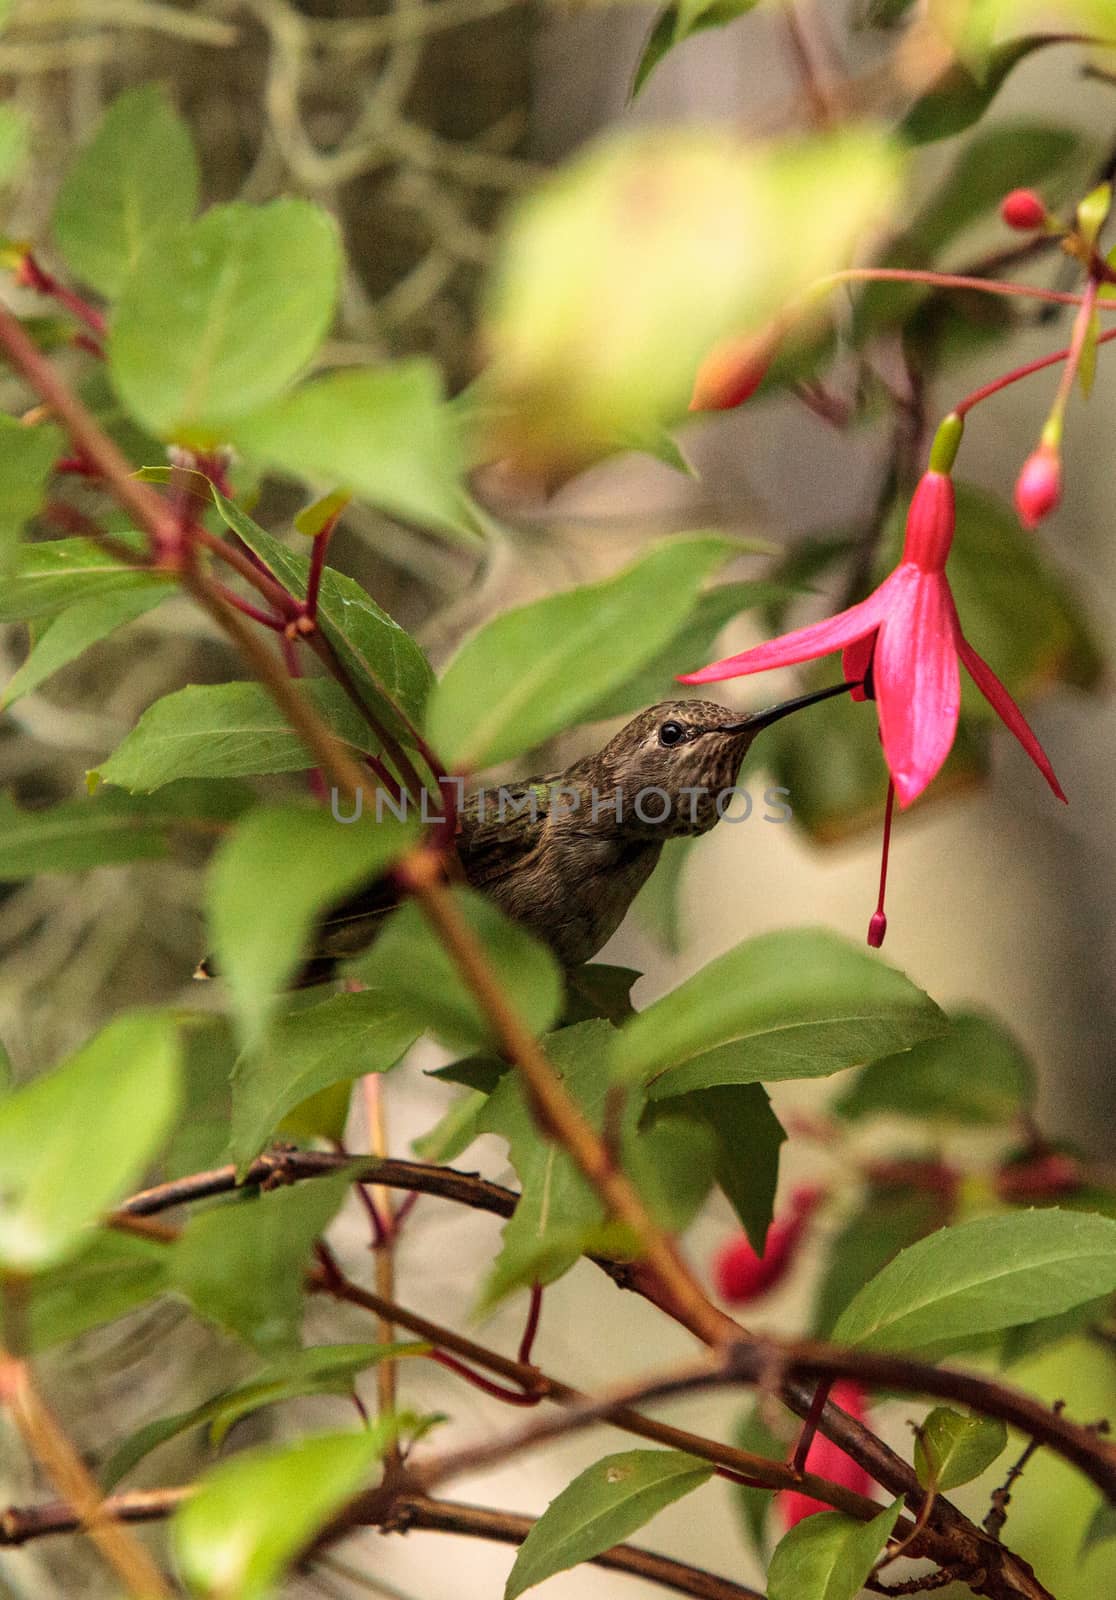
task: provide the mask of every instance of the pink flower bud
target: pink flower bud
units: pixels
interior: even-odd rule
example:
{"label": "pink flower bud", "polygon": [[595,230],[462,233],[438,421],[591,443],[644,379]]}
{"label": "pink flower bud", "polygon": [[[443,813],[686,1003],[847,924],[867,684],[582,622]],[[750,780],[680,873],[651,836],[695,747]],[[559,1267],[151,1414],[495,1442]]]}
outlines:
{"label": "pink flower bud", "polygon": [[749,399],[759,386],[766,374],[778,341],[768,330],[761,333],[735,337],[719,342],[702,362],[697,374],[689,407],[691,411],[733,409]]}
{"label": "pink flower bud", "polygon": [[1050,1201],[1070,1196],[1080,1191],[1084,1183],[1084,1176],[1080,1160],[1073,1153],[1063,1150],[1054,1149],[1027,1154],[1004,1163],[995,1174],[995,1187],[999,1198],[1006,1203],[1032,1204],[1036,1201]]}
{"label": "pink flower bud", "polygon": [[740,1234],[722,1247],[714,1261],[713,1274],[720,1297],[732,1304],[747,1304],[767,1293],[783,1280],[793,1265],[800,1242],[811,1214],[824,1196],[824,1190],[813,1186],[804,1186],[794,1191],[788,1213],[769,1228],[763,1256],[758,1256],[745,1235]]}
{"label": "pink flower bud", "polygon": [[1027,529],[1032,530],[1059,504],[1061,496],[1061,456],[1048,445],[1041,445],[1025,462],[1016,481],[1014,497],[1020,520]]}
{"label": "pink flower bud", "polygon": [[1000,211],[1002,219],[1009,227],[1021,231],[1033,231],[1043,227],[1047,216],[1046,209],[1041,199],[1034,191],[1026,189],[1018,189],[1009,193],[1001,203]]}
{"label": "pink flower bud", "polygon": [[[869,1494],[873,1485],[871,1474],[833,1443],[818,1432],[811,1443],[805,1462],[806,1470],[861,1494]],[[779,1517],[788,1531],[806,1516],[832,1509],[829,1505],[796,1490],[787,1490],[776,1495]],[[853,1380],[839,1379],[832,1386],[829,1396],[830,1400],[862,1424],[868,1420],[865,1393]]]}
{"label": "pink flower bud", "polygon": [[880,948],[884,941],[887,928],[887,918],[885,912],[877,911],[871,916],[866,937],[868,945],[873,948]]}

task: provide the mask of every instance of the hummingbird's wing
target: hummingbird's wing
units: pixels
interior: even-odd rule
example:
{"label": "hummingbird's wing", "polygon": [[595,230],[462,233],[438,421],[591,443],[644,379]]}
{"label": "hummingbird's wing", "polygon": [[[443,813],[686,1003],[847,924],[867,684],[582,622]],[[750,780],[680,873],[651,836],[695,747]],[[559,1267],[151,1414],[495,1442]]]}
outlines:
{"label": "hummingbird's wing", "polygon": [[554,777],[542,777],[502,786],[498,790],[484,789],[468,798],[461,810],[458,840],[458,852],[467,881],[472,887],[483,891],[511,875],[520,873],[542,846],[547,824],[550,785],[558,780]]}

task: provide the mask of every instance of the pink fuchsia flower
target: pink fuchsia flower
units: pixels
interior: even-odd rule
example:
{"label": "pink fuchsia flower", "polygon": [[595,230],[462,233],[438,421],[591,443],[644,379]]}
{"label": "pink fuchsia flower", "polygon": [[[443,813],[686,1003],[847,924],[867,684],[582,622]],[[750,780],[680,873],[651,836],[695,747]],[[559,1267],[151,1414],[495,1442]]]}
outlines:
{"label": "pink fuchsia flower", "polygon": [[793,1266],[810,1217],[824,1196],[821,1189],[811,1186],[798,1188],[792,1196],[789,1211],[769,1228],[762,1256],[758,1255],[744,1234],[737,1235],[720,1250],[714,1261],[713,1272],[719,1294],[728,1303],[738,1305],[748,1304],[764,1295],[781,1283]]}
{"label": "pink fuchsia flower", "polygon": [[1052,446],[1043,443],[1026,460],[1016,481],[1014,497],[1016,508],[1022,523],[1029,530],[1033,530],[1060,503],[1062,487],[1062,466],[1060,454]]}
{"label": "pink fuchsia flower", "polygon": [[1058,799],[1066,799],[1043,748],[1005,687],[964,637],[945,570],[955,528],[954,487],[947,471],[935,470],[933,464],[920,481],[909,508],[902,559],[887,579],[864,601],[823,622],[805,627],[681,677],[684,683],[707,683],[808,661],[841,649],[845,679],[867,682],[852,697],[877,699],[882,748],[901,805],[909,806],[935,777],[953,745],[960,707],[960,661],[990,704],[1038,767]]}
{"label": "pink fuchsia flower", "polygon": [[[873,1486],[873,1480],[869,1472],[829,1439],[818,1432],[811,1441],[805,1460],[805,1470],[864,1495],[869,1495]],[[780,1519],[788,1531],[805,1517],[832,1509],[829,1505],[797,1490],[788,1490],[778,1494],[775,1499]],[[829,1392],[829,1399],[860,1423],[868,1421],[865,1393],[858,1384],[849,1379],[837,1379]]]}

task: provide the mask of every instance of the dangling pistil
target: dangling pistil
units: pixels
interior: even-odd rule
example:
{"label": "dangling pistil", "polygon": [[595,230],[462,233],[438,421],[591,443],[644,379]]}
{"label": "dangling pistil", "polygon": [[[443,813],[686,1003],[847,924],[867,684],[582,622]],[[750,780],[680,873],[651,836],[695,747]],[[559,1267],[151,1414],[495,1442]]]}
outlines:
{"label": "dangling pistil", "polygon": [[867,942],[870,947],[879,948],[884,941],[887,928],[887,921],[884,906],[895,795],[894,783],[889,780],[885,812],[879,890],[877,907],[870,920],[867,933]]}

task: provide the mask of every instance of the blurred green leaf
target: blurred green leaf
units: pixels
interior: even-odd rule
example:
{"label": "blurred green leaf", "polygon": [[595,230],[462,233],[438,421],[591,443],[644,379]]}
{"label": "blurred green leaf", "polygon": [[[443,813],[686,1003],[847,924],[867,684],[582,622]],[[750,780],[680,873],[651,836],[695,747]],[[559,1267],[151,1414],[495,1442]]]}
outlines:
{"label": "blurred green leaf", "polygon": [[944,1406],[934,1408],[916,1430],[914,1460],[919,1482],[923,1487],[938,1492],[948,1492],[977,1478],[1001,1455],[1008,1442],[1007,1426],[997,1418],[966,1415]]}
{"label": "blurred green leaf", "polygon": [[126,1315],[165,1292],[170,1261],[165,1243],[105,1229],[94,1233],[86,1250],[37,1275],[31,1285],[26,1303],[29,1348],[35,1353],[72,1340],[92,1329]]}
{"label": "blurred green leaf", "polygon": [[865,1524],[835,1512],[818,1513],[804,1518],[783,1537],[773,1552],[767,1576],[767,1600],[856,1600],[897,1521],[903,1501],[899,1500]]}
{"label": "blurred green leaf", "polygon": [[569,590],[503,613],[476,633],[454,657],[432,695],[428,718],[429,737],[451,769],[474,770],[510,758],[562,730],[653,657],[677,631],[692,608],[700,583],[732,554],[732,543],[719,536],[674,540],[657,547],[614,578]]}
{"label": "blurred green leaf", "polygon": [[[20,108],[11,104],[2,104],[0,108],[0,188],[9,185],[19,177],[25,165],[30,146],[30,132],[26,116]],[[0,27],[3,19],[0,15]]]}
{"label": "blurred green leaf", "polygon": [[685,870],[698,837],[693,836],[669,839],[665,842],[657,866],[633,902],[635,914],[647,931],[670,955],[679,955],[683,944],[682,919],[682,887]]}
{"label": "blurred green leaf", "polygon": [[713,657],[715,641],[726,624],[742,613],[760,606],[769,606],[787,592],[781,584],[757,580],[719,585],[698,596],[689,614],[667,644],[625,681],[609,691],[583,715],[583,720],[596,720],[630,714],[661,699],[678,699],[680,691],[675,681],[678,674],[701,665]]}
{"label": "blurred green leaf", "polygon": [[1036,1088],[1032,1063],[1010,1032],[999,1022],[979,1014],[960,1012],[953,1016],[948,1032],[918,1044],[900,1057],[885,1057],[867,1065],[832,1108],[849,1120],[882,1113],[919,1118],[941,1118],[965,1124],[1001,1125],[1034,1106]]}
{"label": "blurred green leaf", "polygon": [[[315,760],[262,685],[253,681],[192,685],[154,701],[114,752],[88,777],[134,791],[150,792],[178,779],[233,777],[308,769]],[[377,752],[379,743],[339,685],[331,680],[317,679],[300,684],[300,691],[337,737],[358,751]]]}
{"label": "blurred green leaf", "polygon": [[14,417],[0,412],[0,575],[19,574],[16,559],[20,535],[25,525],[41,508],[54,463],[63,451],[64,437],[61,431],[52,425],[26,426]]}
{"label": "blurred green leaf", "polygon": [[863,127],[780,142],[747,143],[729,130],[711,128],[626,129],[603,139],[523,198],[512,215],[489,297],[487,335],[493,400],[491,454],[509,458],[529,473],[564,472],[615,448],[617,438],[645,437],[683,414],[699,364],[714,343],[763,325],[818,278],[844,264],[857,239],[887,216],[899,188],[899,158],[879,132]]}
{"label": "blurred green leaf", "polygon": [[81,151],[63,181],[53,212],[52,229],[55,240],[73,274],[110,299],[119,295],[147,245],[191,220],[197,204],[200,174],[189,128],[173,109],[159,84],[146,84],[122,92],[110,106],[91,141]]}
{"label": "blurred green leaf", "polygon": [[130,1190],[163,1140],[179,1106],[180,1053],[175,1022],[167,1013],[137,1012],[120,1014],[63,1064],[0,1100],[0,1262],[12,1271],[33,1272],[56,1264],[79,1249],[87,1228]]}
{"label": "blurred green leaf", "polygon": [[338,1344],[300,1349],[264,1368],[248,1383],[226,1390],[187,1411],[152,1421],[131,1434],[115,1451],[100,1475],[101,1487],[108,1493],[143,1459],[162,1443],[208,1423],[211,1446],[218,1447],[238,1420],[262,1408],[306,1395],[349,1394],[357,1375],[387,1359],[397,1359],[426,1352],[430,1346],[413,1342],[386,1344]]}
{"label": "blurred green leaf", "polygon": [[352,1179],[343,1173],[266,1193],[228,1201],[193,1216],[171,1250],[170,1281],[200,1315],[266,1353],[280,1353],[298,1346],[304,1299],[303,1277],[313,1246],[343,1202]]}
{"label": "blurred green leaf", "polygon": [[426,359],[415,359],[376,369],[342,370],[318,378],[263,409],[239,418],[230,435],[247,456],[287,476],[297,476],[317,485],[338,485],[399,518],[474,542],[478,536],[469,514],[461,481],[463,464],[456,425],[445,402],[438,368]]}
{"label": "blurred green leaf", "polygon": [[651,74],[669,51],[692,34],[706,29],[725,26],[753,9],[758,0],[674,0],[658,16],[640,56],[633,79],[631,94],[633,98],[641,91]]}
{"label": "blurred green leaf", "polygon": [[395,1419],[387,1416],[367,1431],[309,1436],[293,1444],[273,1445],[242,1453],[207,1473],[195,1494],[178,1510],[172,1523],[172,1540],[180,1568],[192,1592],[216,1600],[266,1600],[291,1562],[350,1497],[360,1489],[399,1428]]}
{"label": "blurred green leaf", "polygon": [[628,1022],[616,1037],[612,1052],[612,1071],[622,1079],[655,1083],[655,1098],[717,1086],[827,1075],[889,1051],[903,1049],[942,1030],[946,1022],[935,1003],[896,969],[823,929],[774,932],[742,943],[710,963]]}
{"label": "blurred green leaf", "polygon": [[134,417],[159,437],[202,450],[227,442],[232,424],[274,400],[313,356],[332,318],[338,282],[339,250],[335,224],[323,210],[302,199],[278,199],[258,208],[239,202],[210,208],[198,221],[166,232],[150,242],[124,287],[113,321],[109,346],[110,368],[118,393]]}
{"label": "blurred green leaf", "polygon": [[[731,1492],[734,1505],[739,1511],[746,1535],[754,1552],[766,1566],[767,1552],[766,1528],[773,1497],[769,1489],[734,1484]],[[763,1415],[764,1407],[754,1403],[734,1428],[732,1441],[738,1448],[780,1463],[785,1462],[788,1452],[788,1439],[778,1437],[770,1429]]]}
{"label": "blurred green leaf", "polygon": [[488,1099],[487,1094],[477,1091],[470,1091],[451,1102],[446,1112],[430,1130],[413,1141],[411,1148],[419,1160],[435,1163],[453,1163],[479,1136],[478,1118]]}
{"label": "blurred green leaf", "polygon": [[168,787],[156,798],[106,794],[27,811],[16,806],[7,796],[0,795],[0,879],[18,880],[44,873],[77,871],[139,859],[159,858],[167,854],[172,831],[196,824],[211,832],[211,824],[230,821],[244,808],[249,798],[235,786],[184,782]]}
{"label": "blurred green leaf", "polygon": [[1038,1320],[1116,1289],[1116,1222],[1100,1216],[1051,1208],[978,1218],[935,1233],[904,1250],[854,1297],[833,1328],[833,1340],[874,1349],[917,1350]]}
{"label": "blurred green leaf", "polygon": [[674,1108],[703,1122],[716,1140],[715,1177],[745,1229],[755,1252],[762,1256],[768,1228],[772,1219],[779,1166],[780,1148],[787,1135],[771,1108],[769,1098],[759,1084],[730,1084],[701,1089],[676,1097],[660,1098],[652,1091],[653,1106],[667,1112]]}
{"label": "blurred green leaf", "polygon": [[62,610],[38,633],[26,658],[0,695],[0,711],[6,709],[24,695],[33,691],[55,673],[81,655],[88,647],[162,603],[169,593],[164,583],[154,583],[94,595]]}
{"label": "blurred green leaf", "polygon": [[1096,1545],[1116,1539],[1116,1507],[1107,1501],[1102,1501],[1097,1507],[1083,1535],[1080,1553],[1082,1558]]}
{"label": "blurred green leaf", "polygon": [[993,49],[981,60],[954,60],[932,86],[914,102],[899,125],[899,134],[912,144],[931,142],[958,134],[979,120],[1016,66],[1029,55],[1050,45],[1063,42],[1058,34],[1022,36],[1008,40]]}
{"label": "blurred green leaf", "polygon": [[512,1600],[549,1577],[589,1560],[627,1538],[664,1508],[709,1481],[714,1467],[682,1452],[661,1450],[632,1450],[603,1458],[582,1472],[551,1502],[521,1545],[504,1591],[504,1600]]}
{"label": "blurred green leaf", "polygon": [[850,1215],[828,1246],[824,1269],[817,1287],[810,1329],[819,1338],[829,1338],[836,1321],[856,1293],[901,1251],[941,1226],[947,1213],[941,1193],[915,1183],[913,1173],[911,1182],[871,1183],[859,1208]]}
{"label": "blurred green leaf", "polygon": [[[116,590],[144,588],[161,583],[169,587],[175,580],[169,575],[162,579],[119,563],[90,540],[74,538],[25,544],[17,550],[13,574],[0,591],[0,622],[22,621],[54,613],[93,596]],[[145,549],[145,541],[134,535],[137,555]]]}
{"label": "blurred green leaf", "polygon": [[1037,187],[1083,151],[1083,140],[1079,129],[1031,121],[1012,120],[984,129],[968,140],[947,174],[914,217],[903,243],[923,260],[929,260],[967,226],[988,216],[1011,189]]}
{"label": "blurred green leaf", "polygon": [[602,1017],[618,1026],[635,1012],[629,992],[643,974],[633,969],[596,962],[585,963],[566,972],[567,1003],[562,1022],[570,1023]]}
{"label": "blurred green leaf", "polygon": [[276,1008],[276,992],[297,970],[317,914],[363,883],[382,874],[404,852],[417,831],[408,821],[370,816],[345,826],[321,809],[293,806],[255,808],[217,850],[210,869],[208,900],[209,920],[219,968],[228,983],[245,1049],[258,1049]]}
{"label": "blurred green leaf", "polygon": [[[496,1036],[443,944],[430,927],[417,904],[410,902],[392,914],[370,952],[353,967],[356,975],[389,998],[400,1017],[406,1017],[418,1028],[431,1032],[453,1050],[485,1049],[497,1043]],[[470,889],[456,888],[452,891],[458,910],[483,945],[504,992],[533,1032],[541,1033],[555,1021],[561,1005],[563,982],[552,952],[502,914],[493,903]]]}
{"label": "blurred green leaf", "polygon": [[[414,745],[413,733],[398,712],[420,724],[435,677],[421,648],[353,579],[327,566],[321,574],[317,621],[361,691],[390,731],[407,745]],[[233,503],[214,491],[214,498],[225,523],[256,554],[280,584],[299,599],[305,598],[310,559],[294,552],[267,533]]]}
{"label": "blurred green leaf", "polygon": [[326,1087],[394,1067],[414,1042],[419,1031],[414,1022],[395,1008],[389,995],[371,989],[363,993],[336,995],[321,1003],[278,1019],[272,1030],[270,1051],[265,1055],[249,1052],[239,1058],[233,1075],[230,1155],[242,1168],[256,1156],[289,1110]]}

